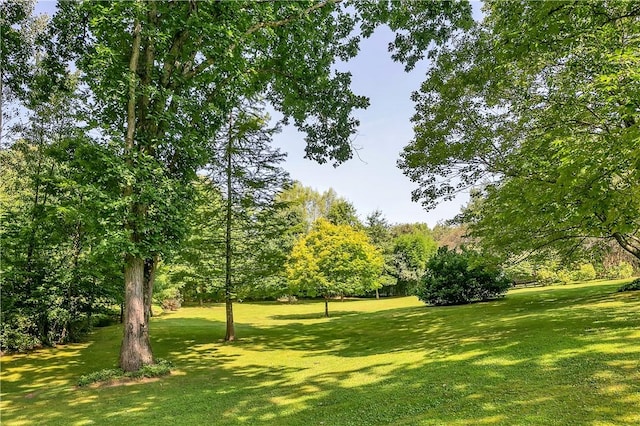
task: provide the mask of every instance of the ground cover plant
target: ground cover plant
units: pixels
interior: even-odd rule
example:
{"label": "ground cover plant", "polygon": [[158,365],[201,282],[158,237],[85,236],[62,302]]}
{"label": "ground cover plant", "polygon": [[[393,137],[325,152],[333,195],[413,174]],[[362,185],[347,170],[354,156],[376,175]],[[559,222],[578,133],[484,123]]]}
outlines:
{"label": "ground cover plant", "polygon": [[236,304],[236,343],[224,343],[224,305],[185,308],[152,318],[154,356],[172,361],[172,375],[150,381],[135,381],[126,386],[75,387],[79,376],[115,366],[122,330],[116,326],[97,329],[86,343],[61,346],[27,354],[2,356],[2,425],[59,424],[236,424],[321,425],[412,424],[516,424],[537,425],[564,424],[616,425],[640,423],[640,292],[616,292],[626,280],[511,290],[504,299],[479,304],[445,307],[427,307],[414,297],[336,302],[331,318],[322,318],[321,300],[290,305],[272,303]]}

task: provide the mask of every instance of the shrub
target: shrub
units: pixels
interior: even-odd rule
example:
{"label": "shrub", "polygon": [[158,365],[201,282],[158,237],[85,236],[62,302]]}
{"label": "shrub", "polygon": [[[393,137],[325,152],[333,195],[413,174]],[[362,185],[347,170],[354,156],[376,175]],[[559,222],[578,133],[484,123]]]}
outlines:
{"label": "shrub", "polygon": [[569,283],[574,280],[574,276],[572,272],[563,269],[557,272],[557,276],[558,280],[561,284],[565,285]]}
{"label": "shrub", "polygon": [[618,289],[618,292],[635,291],[639,291],[640,289],[640,278],[638,278],[622,286]]}
{"label": "shrub", "polygon": [[78,386],[83,387],[94,383],[105,382],[111,382],[119,379],[130,378],[134,379],[143,378],[160,377],[170,374],[171,367],[173,366],[171,362],[163,359],[158,359],[155,364],[145,365],[136,371],[127,373],[120,369],[105,369],[81,376],[78,382]]}
{"label": "shrub", "polygon": [[590,262],[585,264],[581,264],[578,270],[574,271],[571,275],[574,281],[585,281],[594,280],[596,277],[596,271],[594,267]]}
{"label": "shrub", "polygon": [[12,352],[21,352],[33,349],[38,346],[42,345],[42,341],[37,337],[37,326],[33,315],[25,314],[18,310],[10,316],[3,314],[0,326],[0,350]]}
{"label": "shrub", "polygon": [[514,283],[521,282],[531,282],[536,281],[536,277],[533,266],[529,261],[523,261],[516,264],[510,265],[504,268],[504,273],[507,278]]}
{"label": "shrub", "polygon": [[614,279],[624,279],[629,278],[633,276],[633,266],[627,262],[623,261],[616,265],[611,267],[607,269],[606,274],[607,278]]}
{"label": "shrub", "polygon": [[553,284],[560,281],[557,272],[550,268],[546,267],[541,267],[536,273],[537,280],[544,285],[548,285]]}
{"label": "shrub", "polygon": [[181,306],[182,301],[178,298],[169,298],[171,299],[166,299],[162,300],[161,305],[162,309],[165,311],[174,311],[178,310]]}
{"label": "shrub", "polygon": [[124,376],[123,370],[117,369],[104,369],[85,375],[81,376],[78,382],[78,386],[85,386],[89,385],[93,383],[102,382],[107,382]]}
{"label": "shrub", "polygon": [[492,299],[504,295],[510,286],[510,282],[499,269],[480,258],[477,254],[467,250],[460,252],[451,251],[443,247],[427,262],[427,271],[422,278],[417,294],[420,300],[433,305],[444,305],[461,304]]}

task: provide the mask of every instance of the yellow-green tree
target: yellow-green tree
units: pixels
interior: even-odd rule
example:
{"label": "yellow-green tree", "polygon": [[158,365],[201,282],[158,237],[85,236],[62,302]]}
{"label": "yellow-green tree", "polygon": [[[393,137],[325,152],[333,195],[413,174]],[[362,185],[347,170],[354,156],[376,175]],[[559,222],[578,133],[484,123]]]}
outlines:
{"label": "yellow-green tree", "polygon": [[379,277],[382,272],[383,262],[383,257],[371,243],[364,232],[355,230],[347,225],[334,225],[324,219],[319,219],[309,233],[300,238],[294,246],[287,264],[287,274],[292,293],[314,296],[321,295],[325,300],[325,316],[329,317],[328,302],[331,296],[346,294],[361,294],[368,290],[372,290],[379,286]]}

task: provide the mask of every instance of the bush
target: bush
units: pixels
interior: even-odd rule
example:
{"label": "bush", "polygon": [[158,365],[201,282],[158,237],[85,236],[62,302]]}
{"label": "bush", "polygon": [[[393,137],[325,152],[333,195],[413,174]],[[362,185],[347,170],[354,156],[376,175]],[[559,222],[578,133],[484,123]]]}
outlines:
{"label": "bush", "polygon": [[166,299],[162,300],[161,305],[162,309],[165,311],[174,311],[178,310],[181,306],[182,301],[178,298],[169,298],[171,299]]}
{"label": "bush", "polygon": [[557,276],[558,280],[561,284],[565,285],[569,283],[574,280],[574,276],[572,272],[563,269],[557,272]]}
{"label": "bush", "polygon": [[476,301],[483,301],[499,297],[505,294],[511,284],[498,268],[484,261],[476,254],[465,249],[461,252],[449,251],[446,247],[442,247],[427,263],[427,271],[422,278],[417,294],[419,299],[429,304],[438,305],[464,304]]}
{"label": "bush", "polygon": [[85,375],[81,376],[78,382],[78,386],[83,387],[94,383],[105,382],[110,382],[121,379],[127,378],[136,379],[143,378],[160,377],[170,374],[170,370],[172,366],[171,362],[166,360],[158,359],[155,364],[145,365],[138,370],[133,372],[127,373],[120,369],[105,369]]}
{"label": "bush", "polygon": [[614,279],[624,279],[629,278],[633,276],[633,266],[627,262],[623,261],[616,265],[611,267],[606,270],[606,274],[607,278]]}
{"label": "bush", "polygon": [[622,286],[618,289],[618,292],[636,291],[640,290],[640,278],[638,278]]}
{"label": "bush", "polygon": [[514,283],[523,282],[531,282],[536,281],[537,278],[535,274],[533,266],[529,261],[523,261],[516,264],[507,266],[504,270],[504,274],[510,281]]}
{"label": "bush", "polygon": [[29,311],[25,312],[19,309],[15,309],[12,313],[4,310],[0,318],[0,351],[19,352],[30,350],[42,345],[42,342],[37,333],[38,326],[33,315]]}
{"label": "bush", "polygon": [[596,279],[596,271],[594,267],[590,262],[586,264],[581,264],[578,270],[574,271],[570,276],[576,281],[588,281]]}
{"label": "bush", "polygon": [[553,284],[560,281],[559,277],[557,272],[550,268],[546,267],[542,267],[537,271],[536,276],[538,281],[544,285],[548,285]]}

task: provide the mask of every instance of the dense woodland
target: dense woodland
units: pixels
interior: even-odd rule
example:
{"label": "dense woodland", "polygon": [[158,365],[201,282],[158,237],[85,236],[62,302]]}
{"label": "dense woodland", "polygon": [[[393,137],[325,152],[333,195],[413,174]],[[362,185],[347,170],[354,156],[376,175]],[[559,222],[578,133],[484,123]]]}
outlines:
{"label": "dense woodland", "polygon": [[[228,340],[234,340],[233,302],[318,297],[328,300],[353,296],[380,297],[421,294],[420,282],[436,279],[437,256],[462,253],[465,271],[480,265],[510,283],[563,283],[601,278],[626,278],[638,273],[640,218],[640,72],[640,7],[634,2],[486,2],[484,21],[473,23],[468,2],[83,2],[62,2],[51,19],[33,15],[33,2],[12,0],[2,3],[2,130],[0,210],[2,225],[2,350],[22,350],[76,340],[92,327],[117,316],[124,326],[120,366],[128,372],[154,362],[148,338],[153,304],[176,310],[181,304],[226,303]],[[284,155],[269,144],[282,125],[292,123],[306,134],[306,156],[314,161],[340,163],[352,157],[350,139],[358,124],[351,111],[368,106],[368,98],[351,93],[349,74],[334,71],[331,64],[357,55],[359,40],[384,23],[397,33],[389,52],[409,70],[427,55],[433,64],[420,91],[416,93],[415,136],[402,153],[399,165],[416,184],[414,198],[427,206],[473,188],[473,198],[454,221],[437,225],[388,223],[383,211],[358,212],[348,200],[331,190],[322,193],[290,179],[281,165]],[[284,122],[274,123],[265,112],[265,104],[284,114]]]}

